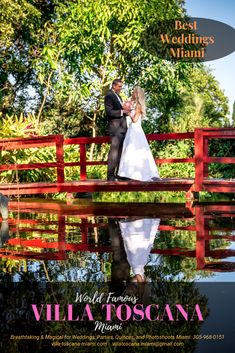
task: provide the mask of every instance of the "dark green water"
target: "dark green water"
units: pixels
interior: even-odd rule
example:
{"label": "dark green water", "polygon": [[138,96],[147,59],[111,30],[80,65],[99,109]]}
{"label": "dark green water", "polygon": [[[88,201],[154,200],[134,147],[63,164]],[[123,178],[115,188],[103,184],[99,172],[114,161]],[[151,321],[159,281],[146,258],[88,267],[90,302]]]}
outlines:
{"label": "dark green water", "polygon": [[[14,201],[10,207],[10,211],[8,223],[1,223],[1,253],[0,264],[2,277],[8,275],[14,281],[20,281],[25,278],[40,281],[98,281],[106,282],[118,275],[120,280],[127,280],[132,278],[135,274],[133,267],[141,265],[144,276],[151,280],[192,281],[234,281],[235,259],[235,248],[234,243],[235,237],[234,206],[232,202],[212,203],[208,204],[204,203],[192,206],[181,203],[110,203],[91,202],[87,200],[68,205],[63,202],[53,202],[46,200],[30,200],[26,199],[18,204]],[[137,262],[143,257],[141,264]]]}

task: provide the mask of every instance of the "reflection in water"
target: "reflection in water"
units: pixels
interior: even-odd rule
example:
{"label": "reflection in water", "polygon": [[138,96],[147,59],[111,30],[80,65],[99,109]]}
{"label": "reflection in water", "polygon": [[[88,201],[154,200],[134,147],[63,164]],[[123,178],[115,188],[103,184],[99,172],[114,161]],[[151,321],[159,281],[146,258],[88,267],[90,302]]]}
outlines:
{"label": "reflection in water", "polygon": [[8,218],[8,204],[9,200],[8,197],[7,197],[1,193],[0,194],[0,215],[1,215],[3,220],[7,220]]}
{"label": "reflection in water", "polygon": [[147,276],[150,280],[202,280],[207,281],[216,274],[221,281],[233,280],[232,273],[235,269],[234,231],[235,227],[234,220],[235,204],[205,204],[187,207],[183,204],[103,204],[68,205],[61,203],[27,201],[21,203],[11,202],[8,222],[2,220],[0,235],[0,260],[1,276],[7,273],[17,281],[24,277],[35,279],[39,281],[113,281],[129,281],[133,275]]}
{"label": "reflection in water", "polygon": [[3,220],[1,225],[0,232],[0,247],[1,247],[6,243],[9,238],[9,225],[7,220]]}
{"label": "reflection in water", "polygon": [[111,276],[111,280],[113,283],[118,282],[126,281],[129,279],[130,273],[130,265],[127,259],[127,255],[124,246],[123,239],[121,235],[118,219],[114,219],[110,218],[109,220],[108,218],[108,225],[110,240],[112,251],[112,257]]}
{"label": "reflection in water", "polygon": [[[195,278],[206,281],[218,271],[222,271],[222,276],[227,276],[235,267],[234,233],[235,227],[234,221],[235,205],[198,205],[194,208],[179,204],[153,204],[99,205],[93,204],[80,206],[52,203],[37,203],[28,201],[18,204],[11,203],[9,221],[1,223],[0,274],[2,292],[0,317],[2,331],[4,335],[3,346],[9,345],[11,351],[38,352],[43,350],[54,353],[55,349],[49,340],[20,342],[9,339],[9,334],[18,335],[30,334],[35,335],[81,335],[94,334],[94,322],[48,322],[41,320],[36,324],[30,306],[32,302],[39,306],[43,303],[59,304],[65,306],[74,302],[76,290],[80,293],[113,293],[120,298],[116,305],[121,304],[122,295],[134,295],[143,306],[156,303],[162,308],[168,303],[172,305],[181,303],[183,307],[193,309],[198,303],[205,319],[204,323],[198,320],[186,321],[181,314],[179,321],[168,321],[130,320],[123,321],[121,334],[126,337],[130,337],[128,351],[134,353],[146,351],[153,352],[173,352],[173,347],[158,347],[156,336],[190,336],[191,339],[173,340],[183,345],[177,347],[177,353],[193,353],[198,344],[202,345],[200,352],[209,353],[213,342],[220,348],[213,347],[213,352],[229,351],[225,346],[225,342],[232,346],[231,322],[234,316],[231,310],[233,288],[223,283],[217,283],[214,287],[207,283],[194,283]],[[210,340],[210,346],[207,340],[197,340],[197,336],[209,333],[222,333],[225,337],[229,337],[228,341]],[[113,341],[105,340],[107,347],[89,347],[90,352],[117,352],[116,347],[111,346]],[[100,302],[91,306],[95,320],[103,320]],[[143,341],[146,346],[132,347],[133,339],[138,336],[151,337]],[[146,275],[152,281],[133,283],[131,279]],[[227,320],[221,321],[221,311]],[[118,323],[114,317],[112,324]],[[172,283],[180,279],[181,283]],[[114,330],[111,334],[117,335]]]}
{"label": "reflection in water", "polygon": [[160,221],[160,219],[156,218],[146,218],[144,219],[135,219],[137,220],[127,219],[119,222],[120,227],[125,249],[127,255],[127,259],[130,265],[135,276],[140,275],[143,281],[144,279],[144,267],[148,261],[148,256],[153,246],[154,239],[157,232]]}

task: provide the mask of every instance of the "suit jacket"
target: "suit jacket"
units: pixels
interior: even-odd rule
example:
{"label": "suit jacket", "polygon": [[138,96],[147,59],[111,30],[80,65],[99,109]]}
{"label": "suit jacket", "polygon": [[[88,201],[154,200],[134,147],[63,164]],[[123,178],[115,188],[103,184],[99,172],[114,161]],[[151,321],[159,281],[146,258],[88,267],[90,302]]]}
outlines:
{"label": "suit jacket", "polygon": [[[121,118],[126,115],[121,115],[122,106],[116,94],[111,90],[109,90],[105,97],[105,110],[107,117],[109,121],[113,119],[121,119]],[[121,101],[121,97],[119,95],[119,97]]]}

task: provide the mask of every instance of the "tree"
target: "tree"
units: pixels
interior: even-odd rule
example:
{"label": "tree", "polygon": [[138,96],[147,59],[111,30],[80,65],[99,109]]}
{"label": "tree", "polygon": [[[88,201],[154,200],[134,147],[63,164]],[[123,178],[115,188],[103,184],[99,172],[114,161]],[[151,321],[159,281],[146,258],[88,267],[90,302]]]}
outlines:
{"label": "tree", "polygon": [[[65,121],[70,120],[73,114],[77,115],[77,124],[81,125],[80,132],[85,133],[84,128],[90,130],[92,136],[106,133],[106,125],[103,114],[103,97],[115,77],[120,77],[125,80],[126,87],[130,89],[134,84],[139,83],[154,96],[158,90],[158,101],[169,105],[173,98],[179,96],[179,87],[183,85],[191,69],[191,64],[180,63],[168,65],[158,58],[153,56],[145,50],[142,44],[142,34],[150,23],[160,19],[165,19],[183,15],[184,11],[181,6],[182,2],[169,0],[166,7],[166,2],[160,1],[137,1],[125,0],[121,2],[117,0],[109,1],[99,0],[95,1],[89,0],[85,2],[81,0],[73,1],[69,0],[58,4],[54,29],[57,34],[57,43],[47,45],[51,52],[60,53],[59,65],[63,64],[63,70],[57,69],[58,76],[52,90],[53,98],[49,99],[44,113],[51,116],[52,121],[62,115]],[[64,124],[60,121],[60,127]]]}
{"label": "tree", "polygon": [[232,124],[235,128],[235,100],[233,104],[232,118]]}
{"label": "tree", "polygon": [[[51,1],[47,0],[37,1],[39,0],[0,0],[0,18],[1,22],[0,27],[1,34],[0,43],[0,110],[3,116],[7,114],[18,113],[35,109],[35,100],[37,100],[38,85],[33,64],[33,60],[38,57],[39,49],[43,44],[41,33],[39,31],[46,21],[50,20],[53,9],[53,5]],[[36,91],[34,97],[30,97],[29,89]]]}
{"label": "tree", "polygon": [[[3,20],[2,28],[8,35],[2,37],[2,46],[0,68],[2,75],[0,85],[2,95],[0,97],[0,109],[3,114],[28,110],[36,112],[37,125],[44,134],[55,134],[62,133],[66,136],[93,136],[106,134],[106,122],[104,111],[103,98],[113,79],[120,76],[125,82],[125,96],[129,95],[134,85],[139,84],[146,90],[148,108],[145,132],[189,131],[196,126],[228,126],[227,113],[227,101],[211,73],[200,64],[180,61],[176,63],[161,59],[147,51],[143,43],[143,33],[153,24],[160,20],[185,17],[186,13],[183,7],[184,1],[170,0],[166,1],[130,0],[67,0],[63,2],[55,0],[28,0],[6,1],[0,0],[4,6],[1,11]],[[28,98],[30,90],[33,91],[33,105],[29,105]],[[93,145],[89,152],[92,160]]]}
{"label": "tree", "polygon": [[228,99],[220,88],[218,83],[212,74],[210,70],[205,67],[200,67],[198,68],[194,68],[191,73],[189,88],[182,88],[181,97],[181,106],[174,111],[171,121],[170,129],[174,131],[192,131],[197,127],[224,127],[229,125],[228,112],[229,114]]}

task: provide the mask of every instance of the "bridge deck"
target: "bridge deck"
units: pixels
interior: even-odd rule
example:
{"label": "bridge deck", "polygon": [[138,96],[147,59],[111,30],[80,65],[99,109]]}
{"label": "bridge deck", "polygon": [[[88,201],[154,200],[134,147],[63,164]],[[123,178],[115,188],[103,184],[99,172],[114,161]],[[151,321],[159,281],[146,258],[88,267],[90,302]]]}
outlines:
{"label": "bridge deck", "polygon": [[[72,193],[73,192],[101,192],[138,191],[142,192],[147,191],[194,191],[194,179],[189,178],[185,179],[175,178],[167,178],[160,181],[152,182],[128,181],[123,181],[113,182],[104,180],[94,179],[75,181],[70,181],[62,183],[48,183],[42,182],[38,183],[0,184],[0,192],[6,195],[16,195],[49,193],[64,192]],[[234,192],[235,188],[235,179],[228,180],[220,179],[211,179],[205,178],[203,182],[203,191],[220,192]]]}
{"label": "bridge deck", "polygon": [[[81,218],[86,218],[89,216],[103,216],[119,218],[134,217],[160,217],[161,219],[176,218],[190,218],[194,217],[194,211],[190,205],[182,203],[153,203],[143,202],[145,203],[135,202],[92,202],[88,200],[81,202],[70,204],[53,200],[35,200],[30,198],[26,198],[19,201],[10,200],[9,205],[9,210],[13,212],[34,213],[44,213],[57,214],[60,216],[77,216]],[[36,223],[34,219],[32,223]]]}

